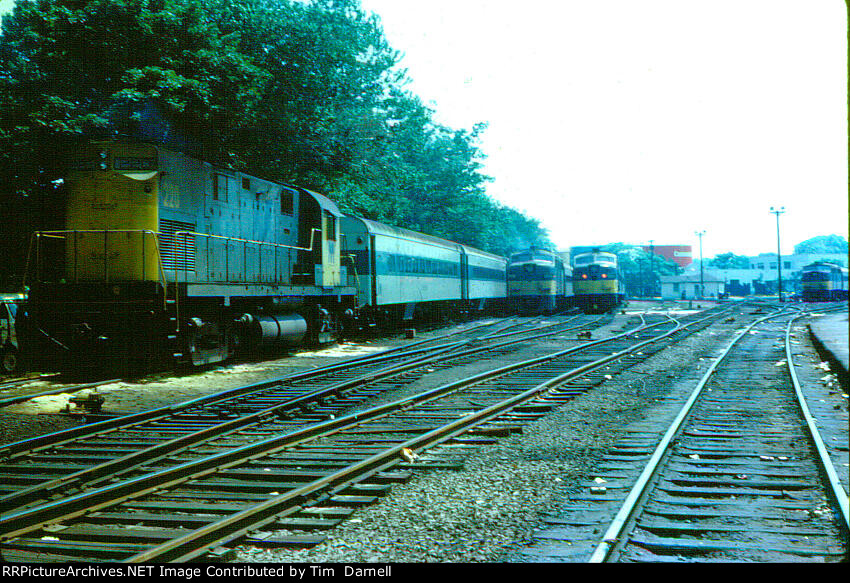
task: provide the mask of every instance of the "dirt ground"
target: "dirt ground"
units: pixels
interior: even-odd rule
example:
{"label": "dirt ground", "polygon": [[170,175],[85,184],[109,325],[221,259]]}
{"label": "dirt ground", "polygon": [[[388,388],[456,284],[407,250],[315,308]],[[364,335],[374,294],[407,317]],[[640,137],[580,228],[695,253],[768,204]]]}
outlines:
{"label": "dirt ground", "polygon": [[[78,425],[83,423],[79,408],[68,400],[74,397],[85,397],[93,392],[104,398],[102,414],[120,415],[138,412],[182,402],[209,394],[252,383],[276,378],[396,347],[410,341],[399,336],[391,338],[340,343],[314,350],[300,349],[267,361],[257,362],[243,362],[208,367],[194,372],[179,374],[172,372],[152,374],[140,379],[124,380],[74,392],[36,397],[25,402],[4,407],[0,411],[0,444],[13,442]],[[10,390],[0,392],[0,398],[51,391],[62,386],[48,379],[30,382]]]}

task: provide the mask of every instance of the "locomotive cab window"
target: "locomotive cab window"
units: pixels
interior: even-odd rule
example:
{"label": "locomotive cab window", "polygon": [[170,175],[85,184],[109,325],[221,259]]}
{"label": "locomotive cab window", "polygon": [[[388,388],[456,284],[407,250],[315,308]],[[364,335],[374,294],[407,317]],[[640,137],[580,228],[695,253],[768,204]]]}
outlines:
{"label": "locomotive cab window", "polygon": [[325,223],[325,239],[329,241],[336,241],[336,218],[331,212],[325,211],[326,222]]}
{"label": "locomotive cab window", "polygon": [[280,194],[280,204],[281,214],[292,216],[294,212],[294,196],[293,192],[287,189],[283,189]]}

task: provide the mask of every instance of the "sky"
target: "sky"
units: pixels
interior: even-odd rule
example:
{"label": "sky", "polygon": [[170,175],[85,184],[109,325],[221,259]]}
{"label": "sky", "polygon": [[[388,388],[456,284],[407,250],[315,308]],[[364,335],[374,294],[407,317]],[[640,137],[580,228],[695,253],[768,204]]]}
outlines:
{"label": "sky", "polygon": [[364,8],[379,15],[389,43],[405,55],[401,63],[413,81],[409,88],[434,108],[438,122],[454,128],[470,128],[479,121],[490,124],[480,143],[487,158],[484,172],[495,179],[487,186],[490,197],[540,220],[557,247],[614,242],[693,245],[695,260],[700,252],[697,231],[703,231],[704,257],[729,251],[746,255],[776,251],[776,217],[769,209],[785,207],[779,223],[783,254],[791,252],[794,245],[813,236],[836,233],[846,237],[848,221],[847,92],[847,45],[845,3],[840,0],[513,0],[361,0]]}
{"label": "sky", "polygon": [[[697,231],[703,231],[704,257],[730,251],[746,255],[776,251],[776,217],[769,208],[786,208],[779,221],[783,255],[812,236],[836,233],[848,237],[847,26],[845,3],[840,0],[427,0],[361,0],[364,8],[379,15],[389,44],[405,55],[400,65],[408,70],[412,90],[434,109],[437,121],[450,127],[470,129],[477,122],[489,123],[481,142],[490,197],[540,220],[558,248],[614,242],[693,245],[695,260],[699,252]],[[12,0],[0,0],[0,14],[11,7]]]}

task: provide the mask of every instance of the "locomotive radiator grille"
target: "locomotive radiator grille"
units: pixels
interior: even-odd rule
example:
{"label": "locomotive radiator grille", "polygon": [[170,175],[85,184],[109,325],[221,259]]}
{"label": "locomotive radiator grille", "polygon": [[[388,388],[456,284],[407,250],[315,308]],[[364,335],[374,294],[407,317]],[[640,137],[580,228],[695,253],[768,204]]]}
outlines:
{"label": "locomotive radiator grille", "polygon": [[187,231],[194,232],[196,225],[191,223],[166,219],[160,219],[160,253],[164,270],[182,270],[195,271],[196,246],[195,237],[191,235],[177,233],[181,231]]}

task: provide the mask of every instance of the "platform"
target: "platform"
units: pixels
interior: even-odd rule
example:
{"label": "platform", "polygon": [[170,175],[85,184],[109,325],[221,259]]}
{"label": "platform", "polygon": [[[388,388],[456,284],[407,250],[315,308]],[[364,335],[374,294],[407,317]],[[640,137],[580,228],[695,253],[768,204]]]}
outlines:
{"label": "platform", "polygon": [[809,328],[813,342],[820,353],[830,364],[834,371],[838,374],[843,386],[847,388],[848,372],[850,365],[850,345],[848,327],[848,312],[829,314],[810,320]]}

